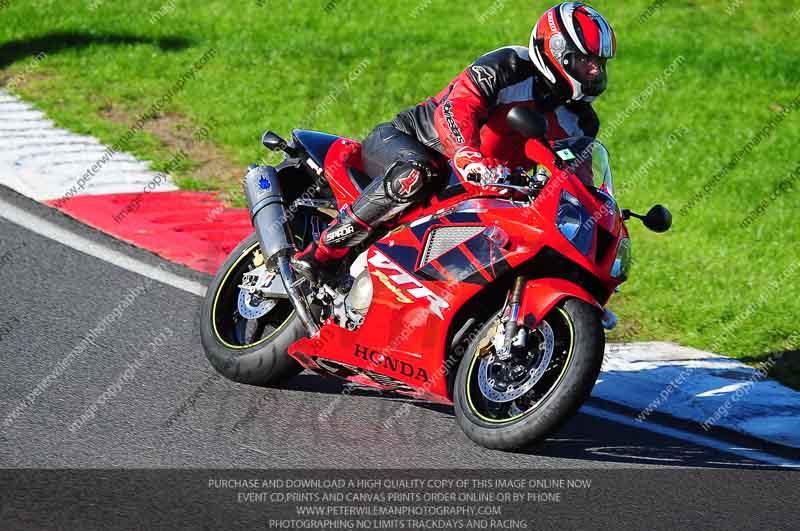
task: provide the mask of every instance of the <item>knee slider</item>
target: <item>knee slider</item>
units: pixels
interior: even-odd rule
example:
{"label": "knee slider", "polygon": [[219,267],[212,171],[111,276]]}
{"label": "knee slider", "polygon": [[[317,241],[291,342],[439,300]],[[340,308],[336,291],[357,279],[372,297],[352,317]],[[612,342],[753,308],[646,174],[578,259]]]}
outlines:
{"label": "knee slider", "polygon": [[409,202],[417,200],[426,193],[436,175],[436,168],[428,162],[412,160],[413,161],[398,161],[388,169],[384,180],[388,196],[397,202]]}

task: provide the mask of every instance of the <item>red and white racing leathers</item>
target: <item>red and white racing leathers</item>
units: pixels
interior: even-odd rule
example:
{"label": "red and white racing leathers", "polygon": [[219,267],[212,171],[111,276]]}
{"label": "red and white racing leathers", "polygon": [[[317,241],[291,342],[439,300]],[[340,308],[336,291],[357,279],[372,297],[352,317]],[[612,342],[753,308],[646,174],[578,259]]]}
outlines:
{"label": "red and white racing leathers", "polygon": [[548,121],[548,138],[556,139],[579,135],[595,136],[600,126],[590,103],[557,101],[538,76],[525,47],[509,45],[482,56],[460,74],[439,94],[397,115],[391,123],[380,124],[364,139],[362,154],[365,170],[373,180],[352,205],[348,205],[322,233],[319,241],[294,257],[293,263],[296,270],[309,278],[343,259],[350,250],[380,235],[383,229],[410,207],[426,199],[441,184],[442,170],[440,162],[442,155],[453,160],[463,181],[471,173],[479,174],[481,182],[492,182],[518,166],[529,170],[534,164],[524,156],[525,139],[506,123],[506,114],[512,107],[520,105],[531,107],[544,114]]}
{"label": "red and white racing leathers", "polygon": [[543,83],[530,60],[527,47],[507,46],[482,56],[462,72],[438,94],[399,114],[391,124],[398,129],[417,138],[420,142],[452,159],[461,150],[480,152],[485,157],[506,162],[508,166],[529,168],[534,164],[525,158],[523,146],[526,140],[506,123],[506,115],[512,107],[520,105],[530,107],[544,114],[549,122],[548,139],[557,139],[580,135],[597,136],[599,121],[589,102],[556,101]]}

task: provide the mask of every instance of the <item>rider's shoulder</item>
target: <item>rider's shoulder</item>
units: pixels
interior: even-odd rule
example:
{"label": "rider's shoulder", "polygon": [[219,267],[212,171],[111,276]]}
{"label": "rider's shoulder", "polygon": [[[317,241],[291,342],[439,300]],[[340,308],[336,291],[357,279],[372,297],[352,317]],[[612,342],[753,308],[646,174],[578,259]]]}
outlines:
{"label": "rider's shoulder", "polygon": [[512,45],[496,49],[478,58],[468,69],[469,75],[487,97],[497,97],[503,89],[522,83],[530,84],[534,70],[526,47]]}
{"label": "rider's shoulder", "polygon": [[476,60],[474,64],[479,64],[492,63],[509,67],[514,67],[523,66],[523,64],[531,62],[528,48],[524,46],[514,45],[508,45],[496,49],[483,55]]}

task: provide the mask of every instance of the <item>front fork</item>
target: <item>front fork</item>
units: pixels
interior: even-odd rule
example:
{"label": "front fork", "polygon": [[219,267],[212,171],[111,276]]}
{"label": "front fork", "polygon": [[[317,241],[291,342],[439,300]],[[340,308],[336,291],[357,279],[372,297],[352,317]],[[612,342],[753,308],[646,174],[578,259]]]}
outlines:
{"label": "front fork", "polygon": [[[532,327],[538,323],[534,322],[536,313],[531,313],[523,309],[522,305],[531,306],[531,301],[526,299],[526,286],[529,279],[524,276],[518,276],[515,281],[507,301],[507,310],[502,318],[506,321],[500,324],[504,326],[502,345],[496,345],[498,356],[502,359],[510,357],[512,347],[521,347],[525,346],[526,335],[522,325],[528,325]],[[604,329],[611,330],[615,328],[618,322],[615,314],[609,308],[601,308],[602,312],[601,322]],[[557,292],[528,294],[536,300],[536,295],[543,295],[538,302],[550,300],[546,307],[547,311],[540,312],[540,320],[561,297]],[[566,284],[564,287],[567,294],[571,288],[570,296],[580,298],[589,303],[599,307],[589,294],[573,285]],[[520,313],[526,311],[526,316],[520,319]]]}
{"label": "front fork", "polygon": [[512,346],[524,346],[525,335],[518,322],[524,289],[528,278],[524,276],[520,276],[516,278],[508,299],[507,307],[508,309],[505,316],[504,333],[503,345],[498,350],[497,354],[500,359],[507,359],[511,354],[511,350]]}
{"label": "front fork", "polygon": [[525,285],[528,281],[528,277],[520,276],[514,280],[514,286],[511,290],[511,294],[509,298],[508,305],[509,316],[506,322],[505,339],[503,342],[503,352],[499,354],[501,358],[511,353],[511,348],[520,330],[519,321],[519,313],[522,302],[522,295],[525,290]]}

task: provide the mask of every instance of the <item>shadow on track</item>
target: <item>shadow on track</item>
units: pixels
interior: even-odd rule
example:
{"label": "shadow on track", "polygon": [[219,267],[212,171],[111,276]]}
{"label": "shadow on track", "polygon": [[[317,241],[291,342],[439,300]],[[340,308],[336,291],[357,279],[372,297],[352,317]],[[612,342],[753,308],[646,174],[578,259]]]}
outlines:
{"label": "shadow on track", "polygon": [[[736,455],[709,448],[641,429],[627,426],[580,412],[548,439],[531,447],[508,453],[565,459],[608,462],[638,465],[702,468],[749,468],[763,470],[781,470],[781,468]],[[347,387],[347,383],[306,372],[283,384],[282,389],[329,395],[341,395]],[[382,401],[390,401],[409,405],[452,417],[453,407],[411,399],[394,394],[385,394],[366,388],[356,387],[347,393],[351,396],[373,397]]]}
{"label": "shadow on track", "polygon": [[763,366],[768,361],[772,362],[769,368],[769,377],[777,379],[784,385],[788,386],[796,390],[800,391],[800,350],[795,348],[778,351],[771,351],[759,356],[750,356],[738,358],[741,362],[758,366]]}

